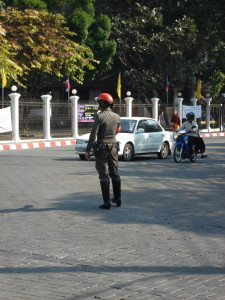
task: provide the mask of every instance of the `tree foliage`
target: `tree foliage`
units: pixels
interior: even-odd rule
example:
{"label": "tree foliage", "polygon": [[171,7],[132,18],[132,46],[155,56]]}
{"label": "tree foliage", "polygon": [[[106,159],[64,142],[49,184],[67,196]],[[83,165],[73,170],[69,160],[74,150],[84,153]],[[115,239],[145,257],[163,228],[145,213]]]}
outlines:
{"label": "tree foliage", "polygon": [[[148,98],[152,95],[157,95],[161,99],[165,98],[165,83],[167,76],[173,88],[190,90],[190,97],[193,96],[197,79],[201,79],[206,89],[210,88],[214,95],[218,94],[220,88],[224,85],[225,63],[225,36],[224,1],[196,0],[110,0],[24,0],[6,0],[1,2],[8,6],[15,6],[21,9],[27,8],[44,9],[55,14],[63,15],[67,24],[74,35],[66,35],[75,42],[75,50],[82,53],[81,57],[93,60],[92,54],[85,47],[91,48],[95,58],[100,62],[96,69],[92,71],[93,61],[89,75],[100,74],[110,69],[113,63],[113,70],[122,71],[122,76],[137,94]],[[38,71],[38,65],[46,68],[45,72],[51,73],[50,69],[57,74],[59,61],[63,51],[70,52],[65,49],[56,53],[57,60],[51,60],[54,56],[48,48],[44,46],[42,50],[46,51],[34,65],[34,71]],[[70,64],[66,56],[66,62],[60,66],[62,72],[71,72],[69,65],[75,68],[76,72],[80,72],[75,66],[82,67],[74,61]],[[82,82],[84,73],[79,76],[73,76]],[[51,37],[46,31],[39,36]],[[36,49],[35,55],[38,59],[40,50]],[[28,49],[28,59],[33,58],[29,53],[31,44]],[[58,35],[64,35],[60,31]],[[59,39],[57,43],[61,45]],[[43,62],[47,62],[46,67]]]}
{"label": "tree foliage", "polygon": [[99,62],[99,64],[93,72],[89,73],[89,78],[93,79],[96,74],[101,74],[111,69],[113,58],[115,54],[116,50],[116,42],[110,39],[111,27],[111,23],[110,19],[106,14],[102,14],[102,12],[98,14],[95,13],[95,5],[94,7],[95,0],[71,0],[67,1],[57,0],[46,0],[48,10],[53,12],[57,12],[63,15],[66,18],[69,29],[77,34],[73,36],[73,40],[78,43],[86,46],[92,49],[94,56]]}
{"label": "tree foliage", "polygon": [[[90,71],[88,78],[94,78],[95,74],[100,74],[107,71],[111,68],[116,49],[116,42],[109,39],[111,27],[110,20],[107,15],[95,14],[95,8],[94,4],[95,0],[66,0],[68,1],[60,0],[5,0],[6,6],[13,6],[22,9],[45,9],[54,14],[61,14],[65,19],[66,23],[70,30],[75,33],[75,34],[69,38],[78,44],[91,48],[95,58],[99,61],[99,64],[95,65],[95,70]],[[93,29],[97,29],[98,33],[97,35]]]}
{"label": "tree foliage", "polygon": [[[0,11],[0,21],[5,31],[5,36],[2,38],[6,45],[10,45],[10,49],[6,47],[6,49],[13,57],[14,63],[22,69],[22,81],[26,80],[31,72],[36,72],[37,74],[41,74],[45,73],[60,77],[66,74],[78,82],[82,83],[84,79],[85,70],[94,68],[94,64],[97,60],[94,60],[92,51],[87,47],[78,45],[69,38],[73,35],[65,25],[64,18],[60,15],[55,15],[43,10],[31,10],[19,11],[13,8],[8,8],[5,10]],[[1,53],[2,51],[2,43],[1,45]]]}
{"label": "tree foliage", "polygon": [[12,6],[14,6],[21,9],[26,9],[28,7],[34,9],[46,9],[47,6],[45,2],[41,0],[13,0],[12,2]]}
{"label": "tree foliage", "polygon": [[18,76],[22,74],[22,69],[14,60],[14,58],[15,54],[11,52],[11,48],[10,44],[5,38],[6,33],[5,29],[3,29],[1,22],[0,25],[0,49],[1,47],[0,56],[0,70],[1,74],[4,70],[4,73],[8,74],[14,81],[17,81]]}
{"label": "tree foliage", "polygon": [[[106,12],[112,17],[112,36],[117,42],[116,67],[123,71],[124,76],[130,83],[138,93],[149,97],[150,92],[158,94],[162,100],[165,95],[165,81],[168,76],[172,86],[182,89],[188,88],[194,91],[197,78],[202,79],[206,87],[212,86],[213,73],[218,72],[225,73],[224,16],[224,5],[221,1],[197,0],[186,0],[182,1],[172,0],[165,0],[151,1],[141,0],[137,1],[125,0],[123,1],[113,0],[109,2],[105,0],[99,0],[96,4],[98,7],[97,11],[104,7]],[[220,77],[217,76],[217,80],[225,80]],[[219,92],[214,90],[214,95]],[[217,86],[221,86],[221,82]]]}
{"label": "tree foliage", "polygon": [[41,0],[1,0],[0,2],[4,3],[4,8],[9,7],[14,7],[20,9],[24,9],[28,8],[33,9],[44,9],[46,8],[46,4],[45,1]]}

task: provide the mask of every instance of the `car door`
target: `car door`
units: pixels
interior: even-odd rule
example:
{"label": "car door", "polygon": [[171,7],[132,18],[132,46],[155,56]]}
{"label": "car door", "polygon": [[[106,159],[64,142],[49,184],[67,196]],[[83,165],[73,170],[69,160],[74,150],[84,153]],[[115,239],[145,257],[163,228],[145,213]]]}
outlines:
{"label": "car door", "polygon": [[135,135],[135,153],[144,153],[148,151],[149,137],[149,132],[148,127],[149,125],[147,120],[140,120],[137,125]]}
{"label": "car door", "polygon": [[153,119],[149,119],[148,121],[147,119],[148,125],[148,132],[147,147],[147,151],[152,152],[159,152],[160,149],[164,139],[165,134],[160,124]]}

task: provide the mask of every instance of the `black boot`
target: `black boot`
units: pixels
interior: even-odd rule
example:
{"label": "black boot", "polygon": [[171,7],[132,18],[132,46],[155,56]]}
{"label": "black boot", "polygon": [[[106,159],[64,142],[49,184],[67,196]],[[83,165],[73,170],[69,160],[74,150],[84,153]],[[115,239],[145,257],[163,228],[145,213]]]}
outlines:
{"label": "black boot", "polygon": [[115,197],[111,199],[112,202],[116,204],[117,207],[120,207],[121,205],[121,181],[119,177],[115,180],[112,180],[113,192],[114,196]]}
{"label": "black boot", "polygon": [[106,180],[106,181],[101,180],[100,183],[102,193],[104,204],[100,205],[99,208],[104,209],[110,209],[111,206],[110,201],[110,193],[109,188],[110,182]]}

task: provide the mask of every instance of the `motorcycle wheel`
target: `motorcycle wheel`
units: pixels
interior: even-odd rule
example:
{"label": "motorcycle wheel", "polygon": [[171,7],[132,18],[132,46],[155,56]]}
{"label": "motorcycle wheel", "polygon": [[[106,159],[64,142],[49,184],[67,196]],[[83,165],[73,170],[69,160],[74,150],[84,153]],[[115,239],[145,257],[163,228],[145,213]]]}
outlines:
{"label": "motorcycle wheel", "polygon": [[178,163],[182,160],[182,147],[180,145],[176,145],[174,149],[173,157],[175,162]]}
{"label": "motorcycle wheel", "polygon": [[197,158],[197,155],[195,151],[193,151],[190,157],[190,161],[193,162],[195,162]]}

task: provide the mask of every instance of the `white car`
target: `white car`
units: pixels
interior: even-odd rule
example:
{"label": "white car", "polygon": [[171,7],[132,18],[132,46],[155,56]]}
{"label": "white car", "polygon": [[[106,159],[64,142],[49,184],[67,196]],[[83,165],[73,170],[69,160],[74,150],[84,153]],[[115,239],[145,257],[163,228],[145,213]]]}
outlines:
{"label": "white car", "polygon": [[[169,131],[165,131],[162,127],[156,120],[151,118],[137,117],[121,117],[121,130],[116,137],[118,142],[120,142],[120,150],[118,154],[120,158],[126,161],[130,161],[133,160],[135,155],[146,154],[157,154],[159,158],[164,159],[173,151],[175,142],[174,139],[174,133]],[[84,160],[85,158],[86,147],[89,139],[90,133],[81,136],[76,140],[75,153],[79,155],[80,159]],[[93,150],[90,155],[94,155]]]}

